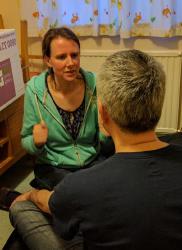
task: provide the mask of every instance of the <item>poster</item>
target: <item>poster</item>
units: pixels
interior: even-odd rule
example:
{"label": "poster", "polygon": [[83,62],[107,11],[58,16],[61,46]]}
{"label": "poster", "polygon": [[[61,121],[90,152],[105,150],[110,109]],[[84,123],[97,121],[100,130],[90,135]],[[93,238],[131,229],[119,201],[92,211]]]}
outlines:
{"label": "poster", "polygon": [[10,59],[7,59],[3,61],[0,61],[0,106],[4,105],[5,104],[9,101],[14,97],[16,96],[15,86],[13,78],[11,64]]}
{"label": "poster", "polygon": [[6,107],[14,101],[19,97],[24,94],[24,85],[22,73],[19,53],[17,45],[15,29],[0,29],[0,111]]}

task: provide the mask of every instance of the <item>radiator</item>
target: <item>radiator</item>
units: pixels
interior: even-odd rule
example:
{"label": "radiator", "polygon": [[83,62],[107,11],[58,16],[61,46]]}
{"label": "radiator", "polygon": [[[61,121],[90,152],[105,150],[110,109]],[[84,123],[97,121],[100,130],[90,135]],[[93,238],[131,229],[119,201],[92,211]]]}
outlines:
{"label": "radiator", "polygon": [[[180,95],[181,89],[180,87],[181,83],[181,77],[182,57],[180,51],[166,51],[145,51],[156,58],[163,66],[166,74],[166,92],[165,97],[164,104],[161,117],[157,127],[157,132],[166,133],[176,132],[179,128],[181,123],[179,119],[180,119],[180,115],[181,107],[180,109],[181,101],[180,102],[181,93]],[[83,50],[81,54],[81,66],[86,69],[91,71],[97,73],[101,65],[105,60],[107,56],[117,51],[109,50]]]}

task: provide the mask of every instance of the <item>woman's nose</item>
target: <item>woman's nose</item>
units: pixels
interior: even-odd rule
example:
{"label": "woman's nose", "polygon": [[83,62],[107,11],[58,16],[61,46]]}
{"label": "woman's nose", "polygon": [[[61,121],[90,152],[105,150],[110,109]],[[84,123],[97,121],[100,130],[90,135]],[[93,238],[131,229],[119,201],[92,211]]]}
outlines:
{"label": "woman's nose", "polygon": [[67,62],[67,65],[73,65],[73,60],[71,56],[68,56],[67,60],[66,64]]}

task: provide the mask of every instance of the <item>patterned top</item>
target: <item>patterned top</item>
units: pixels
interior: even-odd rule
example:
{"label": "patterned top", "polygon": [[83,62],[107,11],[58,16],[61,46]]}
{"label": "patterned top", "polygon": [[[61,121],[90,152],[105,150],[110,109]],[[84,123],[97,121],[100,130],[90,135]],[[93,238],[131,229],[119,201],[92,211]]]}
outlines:
{"label": "patterned top", "polygon": [[75,110],[71,112],[63,109],[56,104],[49,90],[47,82],[47,78],[46,81],[46,83],[48,91],[50,95],[62,118],[64,124],[67,130],[75,141],[79,133],[82,122],[84,117],[85,111],[85,97],[84,97],[82,102],[80,106]]}
{"label": "patterned top", "polygon": [[84,98],[81,105],[74,111],[72,112],[66,111],[56,105],[61,116],[66,127],[66,128],[74,140],[76,139],[79,133],[82,122],[84,117],[85,109],[85,98]]}

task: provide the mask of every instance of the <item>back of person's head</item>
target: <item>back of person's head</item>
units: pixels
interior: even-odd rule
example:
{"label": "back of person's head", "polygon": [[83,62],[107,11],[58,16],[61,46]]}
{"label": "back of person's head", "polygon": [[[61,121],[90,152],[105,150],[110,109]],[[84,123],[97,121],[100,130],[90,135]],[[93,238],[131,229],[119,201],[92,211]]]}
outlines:
{"label": "back of person's head", "polygon": [[60,37],[63,38],[76,42],[80,50],[80,43],[78,38],[74,32],[68,28],[66,27],[60,27],[58,28],[52,28],[47,31],[44,36],[42,43],[42,51],[43,59],[45,56],[50,57],[51,53],[51,44],[52,40]]}
{"label": "back of person's head", "polygon": [[102,66],[99,74],[97,83],[98,95],[103,105],[104,105],[113,121],[123,130],[133,133],[137,133],[155,129],[156,126],[160,118],[162,109],[165,91],[165,74],[160,64],[152,57],[145,53],[138,50],[129,50],[127,51],[122,51],[115,53],[107,58],[105,62]]}

